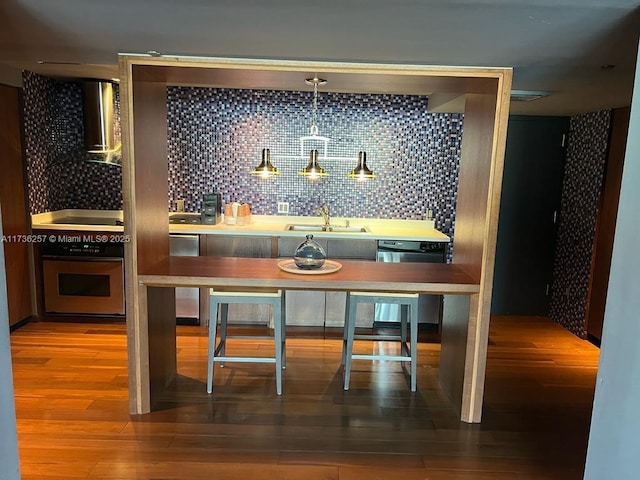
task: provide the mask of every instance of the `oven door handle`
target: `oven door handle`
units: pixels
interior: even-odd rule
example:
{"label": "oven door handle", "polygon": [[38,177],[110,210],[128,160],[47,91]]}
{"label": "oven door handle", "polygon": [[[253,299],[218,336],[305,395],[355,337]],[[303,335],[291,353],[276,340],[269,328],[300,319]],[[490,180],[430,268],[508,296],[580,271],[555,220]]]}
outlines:
{"label": "oven door handle", "polygon": [[47,255],[43,255],[42,257],[44,261],[48,260],[61,261],[84,262],[123,262],[123,258],[119,257],[93,257],[71,256],[63,256]]}

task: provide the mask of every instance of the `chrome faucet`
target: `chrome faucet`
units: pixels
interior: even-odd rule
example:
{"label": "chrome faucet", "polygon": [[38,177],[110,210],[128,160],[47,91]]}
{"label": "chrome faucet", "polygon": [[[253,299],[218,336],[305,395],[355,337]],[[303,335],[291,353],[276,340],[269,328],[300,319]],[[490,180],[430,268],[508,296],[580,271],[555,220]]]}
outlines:
{"label": "chrome faucet", "polygon": [[321,214],[323,218],[324,223],[323,228],[326,230],[330,229],[330,212],[329,207],[327,204],[323,204],[317,211],[317,213]]}

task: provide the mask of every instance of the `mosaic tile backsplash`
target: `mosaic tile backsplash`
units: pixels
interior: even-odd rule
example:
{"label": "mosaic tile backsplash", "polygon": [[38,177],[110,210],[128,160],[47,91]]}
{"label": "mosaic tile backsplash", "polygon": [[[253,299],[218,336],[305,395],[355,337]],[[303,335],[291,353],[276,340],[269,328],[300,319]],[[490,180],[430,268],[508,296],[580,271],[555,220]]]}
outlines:
{"label": "mosaic tile backsplash", "polygon": [[[319,93],[317,124],[320,135],[330,138],[327,151],[329,157],[350,157],[354,160],[320,159],[320,164],[330,175],[313,182],[297,173],[307,165],[309,150],[319,145],[307,142],[301,157],[299,137],[309,135],[312,122],[313,92],[263,91],[183,87],[168,87],[169,210],[175,210],[176,200],[184,198],[186,211],[200,212],[203,192],[220,192],[224,202],[248,202],[254,214],[277,214],[277,202],[289,202],[290,215],[319,216],[316,211],[323,203],[330,206],[332,216],[378,218],[425,219],[429,209],[433,212],[437,228],[451,236],[453,232],[463,120],[461,114],[427,114],[427,98],[418,96]],[[282,174],[266,179],[251,175],[250,171],[260,163],[262,148],[270,148],[273,163]],[[358,151],[366,151],[368,165],[378,177],[362,183],[349,178],[347,174],[355,167]]]}
{"label": "mosaic tile backsplash", "polygon": [[597,210],[605,169],[611,113],[609,110],[571,117],[570,130],[561,203],[561,213],[558,232],[550,313],[552,319],[583,339],[586,335],[586,309],[592,252],[597,216]]}
{"label": "mosaic tile backsplash", "polygon": [[[300,158],[300,136],[309,134],[312,118],[312,92],[264,91],[179,87],[169,87],[167,91],[169,171],[168,210],[176,210],[176,199],[184,199],[186,211],[200,212],[203,193],[220,192],[225,202],[237,201],[250,203],[253,214],[276,214],[278,202],[289,202],[291,215],[316,216],[316,209],[322,204],[329,204],[333,216],[377,218],[425,219],[429,210],[434,214],[436,228],[453,236],[463,118],[461,114],[427,114],[427,98],[418,96],[344,94],[319,92],[317,123],[320,135],[329,137],[328,157],[350,157],[354,160],[321,159],[321,164],[331,175],[313,183],[296,173],[308,163],[307,150],[319,145],[305,142],[305,156]],[[26,137],[30,208],[32,213],[69,208],[122,209],[121,171],[118,167],[84,162],[81,88],[79,83],[58,81],[25,71],[24,77]],[[262,148],[270,148],[273,162],[283,174],[271,179],[258,178],[249,173],[260,161]],[[345,175],[355,167],[358,151],[367,152],[367,162],[378,177],[370,181],[358,182]],[[116,89],[116,133],[119,141],[119,100]]]}
{"label": "mosaic tile backsplash", "polygon": [[[58,81],[26,71],[23,75],[25,146],[30,210],[32,214],[68,208],[91,209],[122,209],[122,182],[121,167],[90,162],[84,148],[82,113],[82,93],[80,82]],[[116,86],[114,90],[115,142],[120,143],[119,92]]]}

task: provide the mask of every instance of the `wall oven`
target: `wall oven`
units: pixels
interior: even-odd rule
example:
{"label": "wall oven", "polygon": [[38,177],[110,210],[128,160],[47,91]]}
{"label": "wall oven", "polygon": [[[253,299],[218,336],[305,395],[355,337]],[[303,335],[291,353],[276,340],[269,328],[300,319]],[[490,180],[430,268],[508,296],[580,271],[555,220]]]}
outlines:
{"label": "wall oven", "polygon": [[125,314],[124,273],[124,244],[115,242],[105,243],[72,241],[70,242],[47,242],[42,245],[42,263],[44,286],[44,299],[45,313],[120,316]]}

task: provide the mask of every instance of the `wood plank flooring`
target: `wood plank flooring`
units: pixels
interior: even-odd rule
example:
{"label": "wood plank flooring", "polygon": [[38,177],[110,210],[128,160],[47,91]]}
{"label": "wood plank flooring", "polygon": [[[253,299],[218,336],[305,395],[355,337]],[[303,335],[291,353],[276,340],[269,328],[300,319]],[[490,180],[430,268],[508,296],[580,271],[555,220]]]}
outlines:
{"label": "wood plank flooring", "polygon": [[[178,377],[167,391],[157,412],[138,416],[128,415],[125,325],[121,324],[94,324],[46,322],[28,324],[11,334],[21,471],[23,480],[118,479],[171,480],[175,479],[336,480],[465,480],[582,479],[599,350],[544,318],[505,317],[492,319],[483,422],[478,425],[463,424],[438,385],[439,345],[427,335],[419,345],[418,393],[412,394],[397,362],[354,361],[350,392],[342,391],[340,332],[288,329],[284,395],[276,397],[273,364],[228,364],[223,368],[216,367],[213,397],[206,394],[207,331],[200,327],[178,326]],[[235,341],[236,351],[270,351],[269,342]],[[368,341],[356,344],[362,351],[373,348]],[[388,343],[380,348],[393,349]]]}

